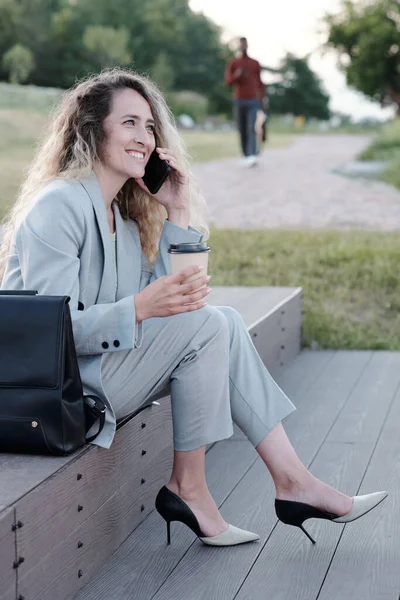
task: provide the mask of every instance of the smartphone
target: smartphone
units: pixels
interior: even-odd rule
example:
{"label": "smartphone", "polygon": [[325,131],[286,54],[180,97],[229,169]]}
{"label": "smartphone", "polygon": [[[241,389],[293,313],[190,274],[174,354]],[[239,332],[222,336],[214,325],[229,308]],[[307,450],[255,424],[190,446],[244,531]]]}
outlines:
{"label": "smartphone", "polygon": [[171,171],[171,168],[167,162],[159,157],[158,153],[154,150],[149,159],[147,164],[145,168],[145,173],[143,177],[143,181],[149,190],[152,194],[156,194],[160,189],[164,182],[165,182]]}

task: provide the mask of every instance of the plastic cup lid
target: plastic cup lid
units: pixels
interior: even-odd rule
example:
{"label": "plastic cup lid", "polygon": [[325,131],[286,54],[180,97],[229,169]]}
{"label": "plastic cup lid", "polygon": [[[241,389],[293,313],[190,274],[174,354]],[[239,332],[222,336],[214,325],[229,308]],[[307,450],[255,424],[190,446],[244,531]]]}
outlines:
{"label": "plastic cup lid", "polygon": [[180,243],[178,244],[170,244],[168,252],[175,254],[192,253],[207,252],[211,250],[206,243]]}

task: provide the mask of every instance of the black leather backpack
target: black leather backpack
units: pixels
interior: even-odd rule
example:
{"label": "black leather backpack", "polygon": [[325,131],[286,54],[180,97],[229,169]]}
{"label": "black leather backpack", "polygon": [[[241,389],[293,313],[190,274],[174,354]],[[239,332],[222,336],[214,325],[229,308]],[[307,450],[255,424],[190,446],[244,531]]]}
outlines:
{"label": "black leather backpack", "polygon": [[[68,296],[40,296],[34,291],[0,291],[0,452],[66,455],[74,451],[95,438],[104,426],[106,407],[100,398],[94,397],[84,397],[74,344]],[[88,438],[86,434],[98,418],[100,427],[96,434]]]}

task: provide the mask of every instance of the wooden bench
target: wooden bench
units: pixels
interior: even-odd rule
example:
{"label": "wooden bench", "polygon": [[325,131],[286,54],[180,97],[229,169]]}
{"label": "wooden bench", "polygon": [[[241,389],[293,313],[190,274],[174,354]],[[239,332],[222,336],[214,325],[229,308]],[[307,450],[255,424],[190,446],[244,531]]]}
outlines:
{"label": "wooden bench", "polygon": [[[74,596],[153,509],[155,496],[159,488],[169,479],[172,463],[172,424],[169,397],[146,408],[118,430],[114,442],[109,450],[88,446],[69,457],[44,457],[0,454],[0,600],[65,600]],[[231,305],[241,313],[257,348],[265,363],[273,374],[293,359],[300,350],[301,330],[301,288],[214,288],[211,301],[216,305]]]}

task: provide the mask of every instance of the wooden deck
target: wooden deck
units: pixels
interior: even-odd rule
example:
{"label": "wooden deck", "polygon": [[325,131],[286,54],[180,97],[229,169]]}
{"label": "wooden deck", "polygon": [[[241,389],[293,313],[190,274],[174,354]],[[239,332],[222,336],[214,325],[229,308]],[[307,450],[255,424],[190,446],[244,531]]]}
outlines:
{"label": "wooden deck", "polygon": [[150,514],[103,567],[98,575],[76,596],[75,600],[397,600],[400,594],[400,521],[398,517],[400,486],[400,353],[343,351],[310,352],[304,351],[277,378],[299,409],[286,420],[286,429],[300,456],[314,474],[351,495],[385,489],[391,494],[380,507],[363,518],[345,526],[322,521],[308,521],[308,529],[318,542],[314,547],[299,530],[277,522],[273,508],[274,492],[270,477],[251,445],[238,432],[229,440],[215,444],[207,454],[207,470],[209,486],[225,518],[233,524],[259,532],[261,542],[232,548],[212,548],[203,546],[188,529],[178,523],[172,523],[172,545],[167,548],[165,524],[156,512]]}

